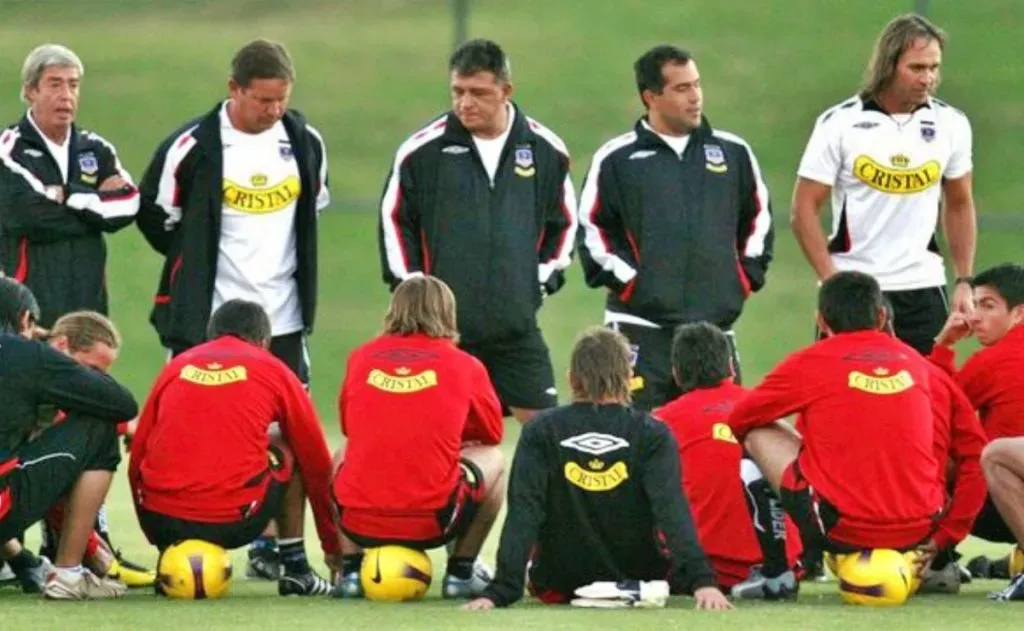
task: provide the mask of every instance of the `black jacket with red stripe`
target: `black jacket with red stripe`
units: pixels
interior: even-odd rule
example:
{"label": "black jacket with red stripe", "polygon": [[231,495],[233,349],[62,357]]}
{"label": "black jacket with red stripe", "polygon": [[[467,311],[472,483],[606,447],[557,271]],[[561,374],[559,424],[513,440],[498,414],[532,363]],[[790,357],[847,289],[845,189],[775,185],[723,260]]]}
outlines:
{"label": "black jacket with red stripe", "polygon": [[[221,102],[211,110],[177,129],[157,149],[140,184],[141,202],[137,224],[149,244],[165,258],[150,319],[164,347],[179,351],[206,341],[206,324],[211,316],[219,253],[223,199],[223,148],[220,131]],[[301,189],[296,205],[295,222],[297,265],[295,275],[305,332],[310,334],[314,325],[317,299],[318,195],[321,187],[327,185],[325,145],[298,111],[288,109],[282,120],[298,165]]]}
{"label": "black jacket with red stripe", "polygon": [[[129,175],[121,166],[114,147],[97,134],[72,126],[69,138],[67,180],[39,132],[26,115],[17,123],[0,132],[0,261],[4,274],[17,279],[31,288],[40,305],[42,326],[49,328],[60,315],[85,308],[107,314],[108,298],[105,279],[106,265],[106,246],[103,233],[122,229],[134,220],[139,204],[138,192]],[[120,176],[129,185],[119,190],[98,192],[98,187],[110,176]]]}
{"label": "black jacket with red stripe", "polygon": [[609,141],[596,152],[581,191],[579,249],[587,285],[608,287],[607,310],[638,316],[662,326],[704,320],[728,329],[740,315],[746,297],[763,286],[773,250],[774,233],[769,196],[751,146],[736,135],[712,129],[706,118],[692,134],[681,157],[641,119],[630,132]]}
{"label": "black jacket with red stripe", "polygon": [[444,280],[457,296],[459,328],[463,342],[478,342],[511,338],[536,328],[536,314],[544,295],[554,293],[564,284],[563,271],[571,262],[576,224],[576,200],[569,174],[570,159],[563,141],[517,107],[493,182],[489,178],[471,134],[450,111],[419,131],[400,146],[386,182],[381,206],[379,240],[384,281],[393,287],[415,273],[428,273]]}

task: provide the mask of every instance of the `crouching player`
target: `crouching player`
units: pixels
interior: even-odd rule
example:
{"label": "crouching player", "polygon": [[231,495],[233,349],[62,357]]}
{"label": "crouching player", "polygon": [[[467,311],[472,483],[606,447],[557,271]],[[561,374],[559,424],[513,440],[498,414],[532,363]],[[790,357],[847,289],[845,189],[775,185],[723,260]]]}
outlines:
{"label": "crouching player", "polygon": [[209,341],[174,357],[159,375],[145,405],[131,447],[129,477],[139,523],[148,540],[162,552],[173,543],[187,539],[202,539],[227,549],[243,548],[259,536],[272,518],[278,520],[283,572],[277,583],[279,595],[327,595],[331,585],[309,566],[303,542],[305,499],[308,494],[326,563],[333,571],[339,564],[340,544],[330,500],[330,454],[312,402],[295,374],[268,350],[272,332],[268,316],[259,304],[237,299],[227,301],[215,311],[208,326]]}
{"label": "crouching player", "polygon": [[[47,598],[62,599],[116,598],[124,594],[126,587],[118,581],[97,576],[82,566],[98,511],[104,501],[120,458],[115,424],[138,413],[138,406],[129,391],[106,375],[86,367],[40,341],[32,340],[39,311],[34,297],[26,287],[10,279],[0,278],[0,402],[0,530],[0,541],[4,541],[2,553],[17,573],[22,574],[22,583],[46,568],[45,584],[40,587]],[[53,569],[34,561],[13,537],[43,518],[53,505],[66,496],[65,519],[56,548]],[[57,411],[63,412],[63,421],[53,424]]]}
{"label": "crouching player", "polygon": [[408,278],[396,288],[384,321],[384,333],[351,353],[339,399],[341,428],[348,440],[334,480],[335,498],[339,508],[344,549],[342,575],[335,592],[336,597],[361,597],[359,571],[363,548],[392,544],[426,550],[453,542],[441,591],[445,599],[477,596],[490,581],[490,573],[476,559],[501,507],[504,495],[504,459],[498,447],[504,434],[501,406],[483,363],[457,347],[456,301],[446,283],[428,275]]}
{"label": "crouching player", "polygon": [[719,587],[731,589],[733,598],[779,598],[796,597],[799,586],[795,570],[802,548],[798,533],[777,503],[763,503],[775,509],[769,515],[762,514],[753,498],[766,492],[768,484],[755,463],[747,457],[726,422],[729,413],[747,390],[734,383],[731,345],[725,334],[713,324],[703,322],[680,326],[675,334],[671,351],[674,378],[683,395],[652,413],[669,426],[679,445],[683,490],[691,508],[701,544],[709,559]]}
{"label": "crouching player", "polygon": [[715,578],[697,538],[681,485],[677,445],[668,428],[645,412],[629,408],[630,354],[627,339],[619,332],[593,326],[580,335],[571,354],[569,377],[575,403],[539,413],[522,431],[510,477],[507,516],[501,535],[496,577],[480,598],[466,605],[467,610],[482,610],[508,606],[521,598],[527,578],[533,594],[546,603],[569,603],[579,589],[595,582],[668,580],[674,591],[694,594],[698,609],[728,609],[732,607],[715,585]]}
{"label": "crouching player", "polygon": [[[804,547],[838,553],[861,549],[888,548],[909,552],[929,540],[944,507],[944,491],[938,481],[934,442],[934,425],[927,361],[914,350],[882,331],[887,321],[881,290],[873,277],[857,272],[839,272],[822,283],[818,301],[818,325],[829,337],[788,357],[736,404],[727,421],[773,487],[779,490],[783,505],[799,529]],[[779,419],[800,413],[799,434]]]}

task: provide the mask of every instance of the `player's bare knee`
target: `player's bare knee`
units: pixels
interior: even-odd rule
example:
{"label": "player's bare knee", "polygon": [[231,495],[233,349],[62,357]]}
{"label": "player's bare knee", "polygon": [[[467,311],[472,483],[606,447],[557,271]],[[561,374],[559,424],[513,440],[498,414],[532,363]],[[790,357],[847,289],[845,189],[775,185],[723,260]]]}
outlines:
{"label": "player's bare knee", "polygon": [[[986,474],[998,467],[1011,465],[1015,462],[1024,460],[1024,439],[1002,438],[991,441],[983,450],[981,457],[981,465]],[[1018,465],[1010,468],[1020,469],[1022,465]]]}
{"label": "player's bare knee", "polygon": [[476,466],[484,477],[485,486],[491,488],[504,477],[505,467],[505,456],[498,446],[488,446],[478,445],[462,449],[461,456]]}

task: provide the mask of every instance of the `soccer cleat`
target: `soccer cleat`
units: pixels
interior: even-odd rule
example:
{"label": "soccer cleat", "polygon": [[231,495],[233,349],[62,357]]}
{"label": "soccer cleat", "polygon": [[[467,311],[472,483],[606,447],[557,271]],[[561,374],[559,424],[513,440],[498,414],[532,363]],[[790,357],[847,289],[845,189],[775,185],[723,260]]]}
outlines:
{"label": "soccer cleat", "polygon": [[348,599],[365,598],[365,593],[361,581],[359,571],[341,576],[331,592],[331,596],[335,598],[344,598]]}
{"label": "soccer cleat", "polygon": [[101,578],[89,571],[85,570],[79,572],[54,570],[49,573],[43,591],[44,598],[55,600],[87,600],[121,598],[127,591],[127,587],[122,583],[109,578]]}
{"label": "soccer cleat", "polygon": [[250,579],[271,581],[278,580],[282,577],[282,570],[277,549],[267,548],[250,547],[248,551],[248,561],[246,569],[246,578]]}
{"label": "soccer cleat", "polygon": [[776,600],[795,600],[799,592],[799,584],[793,571],[788,570],[776,577],[768,578],[763,575],[759,567],[754,567],[746,580],[732,587],[730,594],[734,599],[749,600],[753,599]]}
{"label": "soccer cleat", "polygon": [[320,576],[315,571],[311,570],[303,574],[283,574],[278,580],[278,593],[282,596],[296,595],[301,596],[325,596],[332,593],[332,586],[330,582]]}
{"label": "soccer cleat", "polygon": [[959,564],[955,562],[949,562],[942,568],[938,570],[928,569],[923,576],[918,592],[923,594],[928,593],[934,594],[939,593],[956,594],[960,591],[962,579]]}
{"label": "soccer cleat", "polygon": [[16,583],[17,578],[13,571],[7,563],[0,563],[0,587],[1,587]]}
{"label": "soccer cleat", "polygon": [[38,563],[33,567],[27,569],[21,573],[15,572],[16,579],[20,584],[23,592],[27,594],[36,594],[43,591],[50,573],[54,571],[54,567],[46,557],[38,557]]}
{"label": "soccer cleat", "polygon": [[600,581],[575,589],[576,598],[571,601],[572,606],[583,607],[610,608],[626,607],[647,608],[663,608],[667,602],[670,591],[668,582],[663,580],[650,581],[630,580],[622,581]]}
{"label": "soccer cleat", "polygon": [[1008,555],[1001,558],[990,558],[983,556],[978,556],[973,558],[967,563],[966,568],[971,574],[972,578],[987,579],[1000,579],[1009,580],[1011,577],[1009,571],[1009,566],[1010,556]]}
{"label": "soccer cleat", "polygon": [[493,578],[491,571],[484,563],[477,559],[470,577],[466,579],[461,579],[446,573],[442,583],[442,598],[447,599],[461,599],[474,598],[482,594]]}
{"label": "soccer cleat", "polygon": [[141,588],[153,586],[156,582],[156,571],[148,570],[126,560],[122,560],[118,554],[107,571],[106,576],[111,579],[120,581],[130,588]]}
{"label": "soccer cleat", "polygon": [[1000,591],[989,593],[989,599],[997,601],[1005,601],[1024,600],[1024,573],[1020,573],[1015,576],[1007,587]]}

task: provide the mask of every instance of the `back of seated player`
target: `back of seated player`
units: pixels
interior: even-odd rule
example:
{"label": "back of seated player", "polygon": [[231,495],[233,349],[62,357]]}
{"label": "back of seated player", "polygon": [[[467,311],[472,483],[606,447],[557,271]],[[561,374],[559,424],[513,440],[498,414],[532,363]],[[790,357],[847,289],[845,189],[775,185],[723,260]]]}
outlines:
{"label": "back of seated player", "polygon": [[521,599],[527,578],[532,593],[545,603],[569,603],[577,589],[598,581],[669,580],[676,592],[694,593],[699,608],[722,609],[731,607],[715,586],[715,577],[700,546],[682,490],[677,445],[669,429],[646,413],[629,407],[630,353],[627,339],[617,331],[592,326],[577,338],[570,361],[569,380],[575,402],[538,414],[522,431],[510,477],[507,517],[501,534],[496,577],[481,597],[467,606],[475,610],[507,606]]}
{"label": "back of seated player", "polygon": [[691,508],[702,546],[709,558],[719,585],[732,590],[733,597],[758,598],[779,598],[797,595],[798,585],[794,570],[802,548],[795,526],[789,524],[778,503],[766,502],[760,508],[749,499],[770,490],[756,464],[744,456],[743,449],[726,423],[729,413],[747,391],[733,382],[731,346],[724,333],[713,324],[702,322],[680,326],[674,336],[671,354],[674,378],[683,395],[652,413],[670,428],[679,445],[683,489]]}
{"label": "back of seated player", "polygon": [[246,546],[262,533],[271,519],[277,519],[283,573],[277,584],[280,595],[327,595],[331,585],[309,567],[303,543],[305,500],[308,493],[326,564],[334,570],[339,565],[340,544],[330,501],[330,455],[321,426],[308,394],[294,372],[268,351],[272,325],[261,305],[236,298],[223,303],[212,316],[208,328],[209,341],[173,358],[159,375],[145,405],[131,447],[129,477],[139,522],[148,540],[161,551],[183,539],[202,539],[230,550]]}
{"label": "back of seated player", "polygon": [[427,550],[453,541],[442,591],[446,599],[476,596],[488,583],[490,576],[476,559],[501,507],[504,495],[504,458],[498,447],[504,434],[501,406],[483,363],[457,347],[456,299],[445,283],[436,277],[420,276],[405,280],[396,288],[386,315],[383,334],[351,352],[339,398],[341,429],[347,440],[344,452],[338,452],[334,489],[344,539],[343,574],[335,596],[358,597],[363,594],[358,580],[363,548],[391,544]]}
{"label": "back of seated player", "polygon": [[[907,551],[926,542],[944,505],[944,492],[938,481],[928,366],[916,351],[882,331],[887,319],[881,293],[876,279],[862,273],[843,271],[832,276],[821,285],[818,302],[818,325],[829,337],[787,357],[737,404],[727,421],[774,488],[779,489],[783,504],[800,530],[805,547],[842,552],[857,549],[890,548]],[[802,414],[800,435],[780,420],[792,414]]]}

